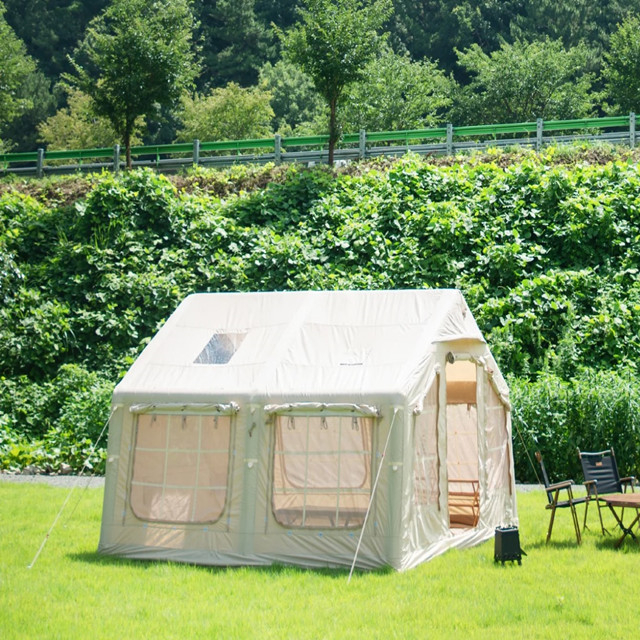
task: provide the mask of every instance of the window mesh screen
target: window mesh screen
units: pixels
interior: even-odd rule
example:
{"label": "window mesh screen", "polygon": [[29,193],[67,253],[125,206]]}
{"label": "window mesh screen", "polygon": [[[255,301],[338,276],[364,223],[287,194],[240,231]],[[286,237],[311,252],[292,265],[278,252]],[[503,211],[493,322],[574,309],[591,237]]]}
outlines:
{"label": "window mesh screen", "polygon": [[212,522],[218,519],[222,513],[226,501],[231,423],[231,416],[193,416],[143,414],[138,416],[131,494],[131,504],[134,514],[142,520],[185,523]]}
{"label": "window mesh screen", "polygon": [[372,418],[345,416],[277,416],[275,428],[276,444],[274,453],[273,508],[277,522],[288,527],[314,527],[331,528],[354,527],[362,525],[368,504],[371,490]]}

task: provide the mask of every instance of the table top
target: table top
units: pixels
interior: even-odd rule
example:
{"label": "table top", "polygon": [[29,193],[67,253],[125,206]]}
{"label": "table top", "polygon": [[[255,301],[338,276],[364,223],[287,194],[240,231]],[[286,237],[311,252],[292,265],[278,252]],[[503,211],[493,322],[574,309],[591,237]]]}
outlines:
{"label": "table top", "polygon": [[599,499],[614,506],[627,507],[640,507],[640,491],[635,493],[619,493],[599,496]]}

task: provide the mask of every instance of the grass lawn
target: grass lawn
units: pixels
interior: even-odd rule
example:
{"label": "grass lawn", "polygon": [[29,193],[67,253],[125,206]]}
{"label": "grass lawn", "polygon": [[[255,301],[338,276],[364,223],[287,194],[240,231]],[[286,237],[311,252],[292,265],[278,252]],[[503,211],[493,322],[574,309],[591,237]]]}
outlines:
{"label": "grass lawn", "polygon": [[461,638],[638,638],[640,618],[637,595],[640,560],[640,546],[628,540],[619,551],[613,548],[615,538],[598,535],[595,510],[582,546],[577,548],[568,512],[559,510],[551,544],[544,545],[548,520],[543,492],[519,493],[521,543],[527,554],[522,563],[493,564],[493,540],[470,550],[452,551],[409,572],[356,573],[348,586],[346,571],[316,571],[282,567],[226,569],[104,558],[96,554],[100,526],[102,489],[76,489],[33,569],[28,568],[69,491],[38,484],[19,485],[0,481],[0,639],[57,638],[208,638],[310,639],[337,638]]}

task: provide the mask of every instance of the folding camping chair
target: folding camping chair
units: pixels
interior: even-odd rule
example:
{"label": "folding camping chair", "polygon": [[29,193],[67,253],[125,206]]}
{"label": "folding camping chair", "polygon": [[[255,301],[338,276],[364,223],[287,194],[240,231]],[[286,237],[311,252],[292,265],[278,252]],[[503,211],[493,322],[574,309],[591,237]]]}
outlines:
{"label": "folding camping chair", "polygon": [[[547,545],[550,539],[554,522],[556,509],[563,508],[570,508],[577,540],[578,544],[581,544],[581,535],[577,513],[575,508],[577,504],[587,503],[588,497],[574,498],[572,488],[574,484],[572,479],[551,484],[541,454],[538,450],[535,454],[540,466],[548,498],[548,503],[545,508],[551,510],[550,521],[546,541]],[[559,500],[559,495],[561,490],[567,490],[567,500]]]}
{"label": "folding camping chair", "polygon": [[620,478],[614,452],[613,447],[608,450],[597,452],[581,452],[578,447],[578,453],[584,476],[584,483],[587,490],[588,500],[585,509],[583,529],[587,527],[588,504],[593,498],[596,502],[603,535],[608,532],[604,526],[601,511],[601,495],[616,493],[626,493],[628,486],[634,492],[635,476]]}

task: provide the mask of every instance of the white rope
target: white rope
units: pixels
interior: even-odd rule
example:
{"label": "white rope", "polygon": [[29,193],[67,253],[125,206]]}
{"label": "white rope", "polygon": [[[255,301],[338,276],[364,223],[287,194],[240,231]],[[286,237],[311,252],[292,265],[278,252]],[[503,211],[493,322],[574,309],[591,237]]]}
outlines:
{"label": "white rope", "polygon": [[[27,568],[30,569],[34,566],[46,544],[46,543],[62,514],[73,493],[78,485],[77,481],[72,486],[52,524],[45,536],[39,548],[32,561]],[[76,480],[80,479],[89,462],[89,460],[94,453],[107,428],[115,410],[115,407],[114,407],[103,427],[101,432],[95,442],[94,442],[77,479]],[[86,490],[90,484],[88,482],[84,489]]]}
{"label": "white rope", "polygon": [[347,582],[349,584],[354,570],[361,544],[373,501],[382,469],[390,439],[391,434],[395,421],[398,410],[399,409],[395,408],[387,437],[374,483],[371,494],[358,542],[349,574]]}

